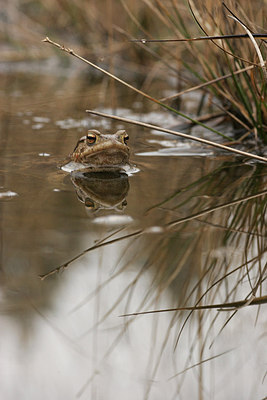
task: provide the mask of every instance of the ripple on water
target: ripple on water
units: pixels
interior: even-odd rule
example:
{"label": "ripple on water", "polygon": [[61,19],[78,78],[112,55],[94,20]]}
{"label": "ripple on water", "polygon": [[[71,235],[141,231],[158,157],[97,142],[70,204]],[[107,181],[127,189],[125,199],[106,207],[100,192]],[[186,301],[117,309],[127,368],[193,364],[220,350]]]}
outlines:
{"label": "ripple on water", "polygon": [[96,217],[91,221],[94,223],[100,225],[108,225],[112,226],[117,225],[125,225],[130,223],[133,222],[133,218],[128,215],[122,214],[123,215],[111,214],[109,215],[108,215]]}
{"label": "ripple on water", "polygon": [[205,156],[203,157],[215,155],[214,149],[206,149],[202,146],[197,144],[184,141],[180,142],[176,140],[171,139],[169,140],[148,140],[148,143],[153,144],[159,145],[163,147],[153,151],[143,152],[138,153],[135,155],[142,156]]}
{"label": "ripple on water", "polygon": [[39,153],[38,155],[41,157],[49,157],[50,155],[51,154],[47,153],[43,152],[45,153]]}
{"label": "ripple on water", "polygon": [[18,196],[18,193],[14,192],[10,190],[4,192],[0,192],[0,200],[4,200],[13,198],[14,197]]}
{"label": "ripple on water", "polygon": [[[84,170],[88,169],[88,166],[72,161],[70,161],[70,162],[62,166],[61,165],[61,170],[70,173],[74,171],[77,171]],[[128,176],[130,176],[140,171],[141,170],[134,165],[123,165],[125,166],[121,166],[120,169],[125,172]]]}

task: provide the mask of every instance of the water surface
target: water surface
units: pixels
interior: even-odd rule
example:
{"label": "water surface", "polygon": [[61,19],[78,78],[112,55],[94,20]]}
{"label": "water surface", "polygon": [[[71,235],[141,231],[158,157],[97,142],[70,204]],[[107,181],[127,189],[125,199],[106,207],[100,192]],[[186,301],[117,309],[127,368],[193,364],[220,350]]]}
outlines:
{"label": "water surface", "polygon": [[[266,196],[258,194],[266,190],[266,166],[222,153],[168,136],[86,115],[85,108],[95,108],[154,123],[171,126],[177,122],[173,116],[153,110],[122,91],[117,93],[117,101],[122,107],[108,104],[99,90],[101,83],[87,76],[55,76],[51,74],[1,71],[1,179],[0,183],[1,263],[1,359],[0,390],[1,398],[128,399],[196,398],[203,399],[262,399],[266,394],[266,361],[264,352],[266,325],[263,306],[249,306],[239,309],[196,311],[190,315],[188,311],[121,317],[124,313],[208,304],[228,303],[260,296],[266,294],[266,229]],[[131,158],[134,174],[104,177],[103,183],[98,176],[83,177],[62,171],[59,166],[88,127],[107,132],[125,128],[130,136]]]}

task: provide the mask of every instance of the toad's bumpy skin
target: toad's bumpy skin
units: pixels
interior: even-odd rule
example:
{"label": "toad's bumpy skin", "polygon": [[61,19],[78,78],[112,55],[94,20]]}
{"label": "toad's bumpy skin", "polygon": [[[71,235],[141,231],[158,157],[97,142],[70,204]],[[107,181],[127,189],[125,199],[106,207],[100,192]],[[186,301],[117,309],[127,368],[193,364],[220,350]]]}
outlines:
{"label": "toad's bumpy skin", "polygon": [[125,130],[120,130],[113,134],[102,134],[96,130],[89,130],[86,136],[80,138],[73,152],[70,156],[72,161],[90,166],[103,167],[112,167],[126,165],[129,161],[129,148],[126,143],[129,137]]}

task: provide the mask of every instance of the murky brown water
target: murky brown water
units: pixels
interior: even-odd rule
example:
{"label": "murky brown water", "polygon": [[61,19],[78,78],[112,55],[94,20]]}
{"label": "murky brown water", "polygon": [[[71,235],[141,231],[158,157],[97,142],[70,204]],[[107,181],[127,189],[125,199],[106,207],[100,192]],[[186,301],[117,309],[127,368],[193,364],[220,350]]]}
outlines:
{"label": "murky brown water", "polygon": [[[0,397],[4,399],[115,399],[190,399],[262,399],[266,394],[266,360],[264,352],[266,325],[264,307],[250,306],[242,309],[194,311],[181,331],[190,311],[171,312],[129,317],[118,317],[124,313],[206,304],[228,303],[266,294],[266,195],[259,196],[249,202],[244,199],[266,190],[266,166],[238,159],[152,132],[124,125],[130,135],[131,159],[136,169],[130,176],[93,176],[71,175],[59,169],[59,165],[88,127],[114,131],[123,125],[86,115],[84,109],[98,107],[113,112],[100,90],[102,84],[87,78],[1,72],[1,157],[0,161],[1,285]],[[117,104],[127,104],[127,108],[119,108],[118,114],[145,119],[153,123],[175,124],[174,118],[157,112],[140,115],[140,103],[122,93],[117,93]],[[38,277],[65,265],[65,269],[42,280]],[[244,201],[230,205],[239,198]]]}

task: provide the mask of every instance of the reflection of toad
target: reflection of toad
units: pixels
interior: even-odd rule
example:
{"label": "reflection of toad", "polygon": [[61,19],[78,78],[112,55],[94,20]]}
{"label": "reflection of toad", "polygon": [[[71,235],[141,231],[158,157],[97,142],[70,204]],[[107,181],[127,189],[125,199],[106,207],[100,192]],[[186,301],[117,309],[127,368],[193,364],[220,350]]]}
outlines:
{"label": "reflection of toad", "polygon": [[103,134],[96,130],[89,130],[86,136],[80,138],[73,152],[70,156],[71,160],[89,167],[104,167],[106,168],[124,166],[122,165],[128,164],[129,158],[129,148],[126,143],[129,137],[125,130],[120,130],[113,134]]}
{"label": "reflection of toad", "polygon": [[92,172],[84,171],[75,171],[71,173],[71,181],[75,187],[77,196],[85,205],[87,209],[97,210],[100,209],[109,209],[122,210],[127,203],[125,198],[126,198],[129,188],[128,175],[122,172],[118,169],[110,169],[105,171],[90,171]]}

